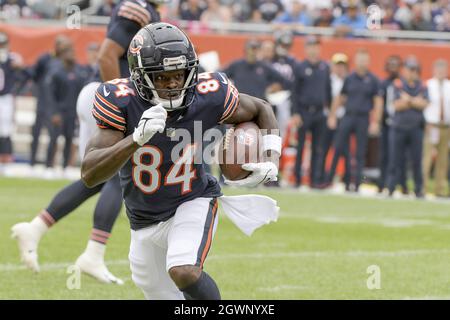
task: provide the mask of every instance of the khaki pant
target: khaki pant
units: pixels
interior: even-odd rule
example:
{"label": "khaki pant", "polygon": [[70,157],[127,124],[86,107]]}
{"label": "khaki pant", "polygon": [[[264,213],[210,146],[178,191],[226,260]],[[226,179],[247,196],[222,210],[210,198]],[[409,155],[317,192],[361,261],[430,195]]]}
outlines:
{"label": "khaki pant", "polygon": [[[436,150],[435,175],[435,185],[434,187],[436,196],[446,196],[447,181],[448,173],[449,149],[450,131],[450,127],[430,124],[427,124],[426,127],[424,141],[423,169],[424,173],[424,185],[426,190],[430,180],[430,170],[432,165],[434,149]],[[439,135],[438,139],[436,136],[437,132]]]}

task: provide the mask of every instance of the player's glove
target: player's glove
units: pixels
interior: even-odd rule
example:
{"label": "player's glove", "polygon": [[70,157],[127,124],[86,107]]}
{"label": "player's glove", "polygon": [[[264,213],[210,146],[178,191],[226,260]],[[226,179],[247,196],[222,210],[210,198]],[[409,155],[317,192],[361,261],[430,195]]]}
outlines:
{"label": "player's glove", "polygon": [[141,146],[150,140],[156,132],[163,132],[166,124],[167,112],[163,107],[161,103],[157,105],[152,107],[145,111],[142,115],[137,128],[135,128],[133,135],[133,140]]}
{"label": "player's glove", "polygon": [[274,163],[269,161],[270,162],[255,163],[251,163],[243,164],[242,167],[244,170],[253,171],[247,178],[239,180],[232,181],[232,180],[225,179],[224,182],[230,186],[247,187],[255,187],[261,184],[271,181],[277,181],[278,169]]}

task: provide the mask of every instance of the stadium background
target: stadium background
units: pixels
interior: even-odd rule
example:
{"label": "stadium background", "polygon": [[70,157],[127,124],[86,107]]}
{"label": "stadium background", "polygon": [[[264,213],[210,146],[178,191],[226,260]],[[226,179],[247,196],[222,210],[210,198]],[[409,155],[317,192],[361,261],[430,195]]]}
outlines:
{"label": "stadium background", "polygon": [[[227,220],[222,222],[223,231],[219,234],[208,265],[214,274],[220,274],[225,267],[236,275],[229,278],[225,274],[218,277],[218,282],[224,285],[224,298],[286,298],[290,299],[307,298],[369,298],[448,298],[449,236],[450,215],[447,200],[431,200],[419,203],[409,199],[394,202],[360,196],[285,190],[261,191],[278,200],[282,209],[282,217],[279,222],[258,232],[249,241],[237,232]],[[94,200],[80,208],[78,216],[72,216],[58,226],[59,231],[49,234],[42,246],[48,246],[42,256],[43,272],[40,279],[34,278],[18,265],[19,261],[12,241],[7,238],[8,228],[19,219],[32,218],[59,188],[66,184],[67,180],[43,181],[37,189],[35,179],[2,178],[1,252],[0,279],[3,288],[0,292],[0,298],[142,298],[129,279],[126,258],[128,239],[126,218],[122,215],[108,251],[112,270],[128,280],[125,288],[104,290],[101,285],[90,279],[83,279],[83,291],[68,291],[64,284],[67,277],[65,268],[80,250],[88,232]],[[396,54],[404,58],[410,55],[416,56],[422,65],[422,81],[432,77],[432,63],[438,59],[450,60],[449,35],[444,33],[431,39],[420,33],[412,37],[397,30],[378,35],[374,34],[370,39],[356,38],[335,38],[329,35],[322,36],[322,58],[329,61],[334,53],[341,52],[349,56],[351,69],[355,52],[362,47],[372,56],[370,70],[384,79],[384,63],[389,55]],[[78,63],[86,63],[86,47],[93,42],[101,43],[105,35],[105,26],[89,26],[83,23],[80,29],[67,30],[64,19],[60,21],[28,21],[0,23],[0,31],[9,34],[12,51],[21,54],[27,66],[33,64],[41,53],[51,51],[57,34],[65,34],[74,40]],[[197,26],[200,32],[188,31],[199,53],[217,50],[222,68],[234,59],[243,58],[245,42],[250,38],[271,39],[273,34],[258,32],[215,32]],[[387,278],[382,291],[371,291],[366,288],[367,267],[373,264],[380,265]],[[291,54],[302,61],[305,35],[322,31],[306,28],[295,39]],[[279,269],[266,279],[269,272],[264,266],[274,262]],[[255,271],[255,281],[247,280],[245,275],[250,268]],[[370,147],[374,152],[372,165],[376,165],[376,142]],[[240,248],[245,254],[239,257],[236,248]],[[241,258],[248,260],[250,265],[237,261]],[[242,192],[225,189],[229,194]],[[63,231],[73,227],[70,233]]]}

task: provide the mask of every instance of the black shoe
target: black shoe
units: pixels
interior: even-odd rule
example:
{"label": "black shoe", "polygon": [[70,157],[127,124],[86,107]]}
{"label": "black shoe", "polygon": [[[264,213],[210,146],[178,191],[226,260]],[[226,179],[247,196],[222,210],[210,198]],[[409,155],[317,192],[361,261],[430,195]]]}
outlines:
{"label": "black shoe", "polygon": [[416,192],[415,195],[417,199],[423,199],[425,197],[423,192]]}

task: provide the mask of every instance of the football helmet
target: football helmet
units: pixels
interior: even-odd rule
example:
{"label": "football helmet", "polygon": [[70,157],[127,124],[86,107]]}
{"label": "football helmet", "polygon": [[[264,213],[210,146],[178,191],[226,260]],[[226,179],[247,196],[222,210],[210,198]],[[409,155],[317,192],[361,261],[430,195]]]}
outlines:
{"label": "football helmet", "polygon": [[[154,23],[148,25],[143,28],[135,35],[130,44],[128,51],[128,63],[132,81],[140,96],[144,99],[154,104],[161,103],[166,110],[171,111],[188,107],[193,101],[193,96],[194,88],[198,81],[198,70],[199,62],[194,47],[192,43],[185,33],[175,26],[167,23]],[[183,87],[180,89],[160,89],[156,90],[154,83],[154,76],[162,72],[175,70],[185,70],[185,78]],[[167,92],[169,97],[176,96],[174,98],[162,99],[157,92]]]}

